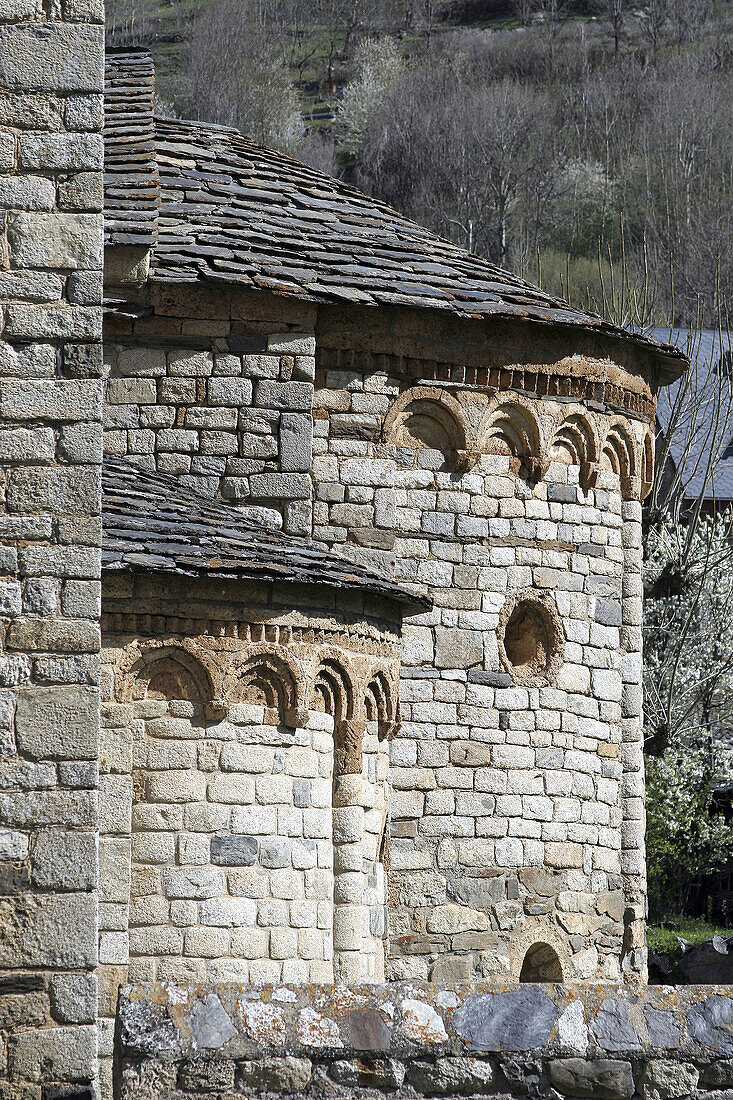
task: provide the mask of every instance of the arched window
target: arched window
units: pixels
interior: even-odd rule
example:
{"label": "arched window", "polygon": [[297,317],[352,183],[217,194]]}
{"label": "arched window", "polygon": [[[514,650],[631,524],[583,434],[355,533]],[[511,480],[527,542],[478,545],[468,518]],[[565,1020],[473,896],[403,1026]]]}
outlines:
{"label": "arched window", "polygon": [[563,980],[562,968],[557,952],[548,944],[540,942],[533,945],[527,951],[522,964],[519,979],[520,983],[557,983]]}

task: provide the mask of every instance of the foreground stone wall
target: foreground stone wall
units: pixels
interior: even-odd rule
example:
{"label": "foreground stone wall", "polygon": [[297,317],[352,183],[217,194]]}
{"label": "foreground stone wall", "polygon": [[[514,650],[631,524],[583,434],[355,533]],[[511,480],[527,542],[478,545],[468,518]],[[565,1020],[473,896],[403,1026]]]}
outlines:
{"label": "foreground stone wall", "polygon": [[43,3],[39,0],[1,0],[0,11],[0,791],[0,1093],[9,1100],[88,1096],[96,1065],[96,843],[99,670],[101,391],[103,2],[96,0]]}
{"label": "foreground stone wall", "polygon": [[444,987],[403,983],[378,987],[129,987],[120,998],[117,1069],[120,1100],[142,1100],[169,1092],[177,1096],[276,1094],[286,1096],[305,1093],[314,1097],[491,1095],[505,1097],[583,1097],[601,1100],[684,1100],[728,1100],[733,1088],[733,1001],[729,987],[639,988],[634,994],[601,986]]}

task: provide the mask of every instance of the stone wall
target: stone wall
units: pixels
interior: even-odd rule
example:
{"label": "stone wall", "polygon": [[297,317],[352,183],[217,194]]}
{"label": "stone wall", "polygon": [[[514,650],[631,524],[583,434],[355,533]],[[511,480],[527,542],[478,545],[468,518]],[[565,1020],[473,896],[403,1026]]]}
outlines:
{"label": "stone wall", "polygon": [[103,614],[100,877],[100,965],[104,1096],[111,1095],[112,1028],[117,988],[124,981],[223,982],[325,982],[385,979],[385,882],[382,847],[387,815],[388,746],[396,705],[399,626],[398,611],[383,600],[378,609],[361,595],[311,589],[307,594],[293,587],[130,575],[105,577]]}
{"label": "stone wall", "polygon": [[[402,636],[402,730],[391,746],[390,975],[397,978],[470,980],[519,977],[528,952],[527,977],[615,980],[644,973],[643,763],[641,749],[641,649],[640,498],[651,480],[653,397],[643,363],[631,360],[627,349],[596,345],[589,338],[513,326],[453,321],[408,311],[311,310],[237,291],[165,288],[151,285],[139,320],[108,319],[108,448],[190,478],[202,491],[229,497],[267,522],[312,534],[350,556],[428,589],[435,610],[411,621]],[[302,357],[286,354],[294,339]]]}
{"label": "stone wall", "polygon": [[522,346],[516,333],[498,330],[493,344],[474,327],[427,322],[404,311],[370,328],[344,312],[319,320],[314,418],[314,534],[366,563],[393,565],[398,578],[427,587],[435,609],[406,623],[402,644],[401,729],[391,753],[390,973],[393,979],[469,980],[518,977],[530,951],[525,977],[617,980],[644,971],[643,763],[641,749],[641,625],[640,498],[651,476],[651,392],[642,378],[588,354],[569,359],[561,347]]}
{"label": "stone wall", "polygon": [[733,1001],[727,988],[643,989],[632,995],[600,986],[575,986],[571,992],[559,986],[487,987],[407,985],[322,988],[221,986],[217,988],[131,987],[120,998],[118,1066],[120,1100],[143,1100],[170,1090],[175,1096],[306,1094],[314,1097],[490,1095],[501,1097],[584,1097],[596,1100],[725,1100],[733,1087]]}
{"label": "stone wall", "polygon": [[180,477],[183,483],[199,491],[228,500],[256,520],[301,536],[312,533],[311,495],[312,411],[315,341],[312,328],[296,309],[289,311],[233,298],[226,289],[213,296],[197,290],[164,293],[153,287],[150,293],[156,312],[138,322],[110,318],[105,341],[106,372],[105,451]]}
{"label": "stone wall", "polygon": [[103,2],[99,0],[45,4],[38,0],[3,0],[0,11],[0,789],[0,1091],[8,1100],[87,1096],[96,1065],[96,825],[98,736],[101,389]]}

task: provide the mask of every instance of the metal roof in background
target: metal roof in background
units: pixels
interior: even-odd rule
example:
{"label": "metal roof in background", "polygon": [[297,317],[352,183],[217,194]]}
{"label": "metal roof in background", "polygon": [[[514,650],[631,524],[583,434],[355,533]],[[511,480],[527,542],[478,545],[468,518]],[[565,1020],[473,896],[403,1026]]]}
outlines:
{"label": "metal roof in background", "polygon": [[103,524],[102,567],[105,572],[146,572],[227,579],[319,585],[389,598],[405,605],[409,613],[432,607],[430,599],[311,541],[267,528],[242,515],[237,509],[211,499],[181,484],[174,476],[152,472],[129,460],[105,457],[103,468],[102,520]]}
{"label": "metal roof in background", "polygon": [[[652,352],[666,373],[676,377],[686,366],[685,356],[675,347],[663,346],[568,304],[434,234],[397,213],[386,204],[293,159],[249,141],[231,128],[170,118],[155,118],[155,156],[160,185],[160,206],[157,220],[158,238],[151,257],[151,278],[177,282],[216,280],[319,302],[406,306],[444,310],[464,316],[526,319],[544,325],[569,326],[637,345]],[[154,175],[148,157],[152,101],[149,96],[151,59],[143,50],[109,55],[107,97],[110,114],[106,176],[107,243],[132,243],[135,232],[152,234]],[[137,187],[145,198],[136,223],[134,206]],[[134,169],[139,149],[142,171]],[[129,132],[125,129],[125,114],[130,116]]]}
{"label": "metal roof in background", "polygon": [[[696,500],[703,489],[705,501],[723,503],[733,500],[733,334],[720,329],[705,329],[694,331],[685,328],[659,329],[650,330],[653,338],[667,341],[681,348],[690,359],[691,365],[687,375],[658,392],[657,423],[663,433],[668,433],[679,394],[685,408],[670,437],[670,456],[677,469],[681,469],[685,500]],[[710,480],[705,485],[709,454],[713,450],[715,462]]]}

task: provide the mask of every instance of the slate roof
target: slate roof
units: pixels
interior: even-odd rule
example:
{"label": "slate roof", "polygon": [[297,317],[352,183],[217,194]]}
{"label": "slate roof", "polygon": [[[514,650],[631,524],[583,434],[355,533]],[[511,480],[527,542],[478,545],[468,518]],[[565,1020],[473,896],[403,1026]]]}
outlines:
{"label": "slate roof", "polygon": [[[382,202],[295,160],[249,141],[233,129],[196,122],[155,117],[155,146],[160,185],[158,240],[151,258],[151,277],[178,282],[217,280],[319,302],[400,305],[437,309],[474,317],[521,317],[540,323],[570,326],[642,345],[655,352],[663,369],[675,376],[685,369],[685,357],[678,349],[658,346],[642,335],[627,332],[592,314],[574,308],[404,218]],[[108,96],[129,83],[126,73],[136,53],[112,56],[113,69],[108,67]],[[115,211],[119,211],[119,191],[126,192],[126,180],[119,181],[115,162],[108,158],[107,187],[114,189]],[[149,227],[149,209],[141,213],[141,227]],[[131,211],[124,200],[130,234]],[[124,97],[116,97],[117,110]]]}
{"label": "slate roof", "polygon": [[103,523],[102,568],[107,572],[175,573],[190,576],[324,585],[331,588],[354,590],[396,600],[410,613],[430,607],[431,601],[382,575],[357,565],[315,543],[263,527],[245,517],[233,507],[212,500],[184,486],[173,476],[151,472],[126,459],[106,457],[103,468],[102,519]]}
{"label": "slate roof", "polygon": [[[733,334],[721,329],[706,329],[692,333],[686,328],[651,330],[652,337],[675,344],[684,350],[691,360],[690,370],[684,378],[661,390],[658,397],[657,420],[660,430],[667,434],[673,417],[677,419],[670,440],[670,456],[676,468],[681,471],[681,482],[684,499],[696,500],[704,488],[704,500],[719,507],[733,500]],[[714,464],[711,475],[707,479],[708,459]],[[682,407],[681,414],[675,413],[680,403]]]}
{"label": "slate roof", "polygon": [[160,183],[156,158],[153,109],[154,105],[155,78],[153,60],[148,52],[139,50],[111,50],[106,55],[104,143],[105,154],[104,199],[105,240],[107,244],[153,247],[157,238],[158,214],[160,203]]}

